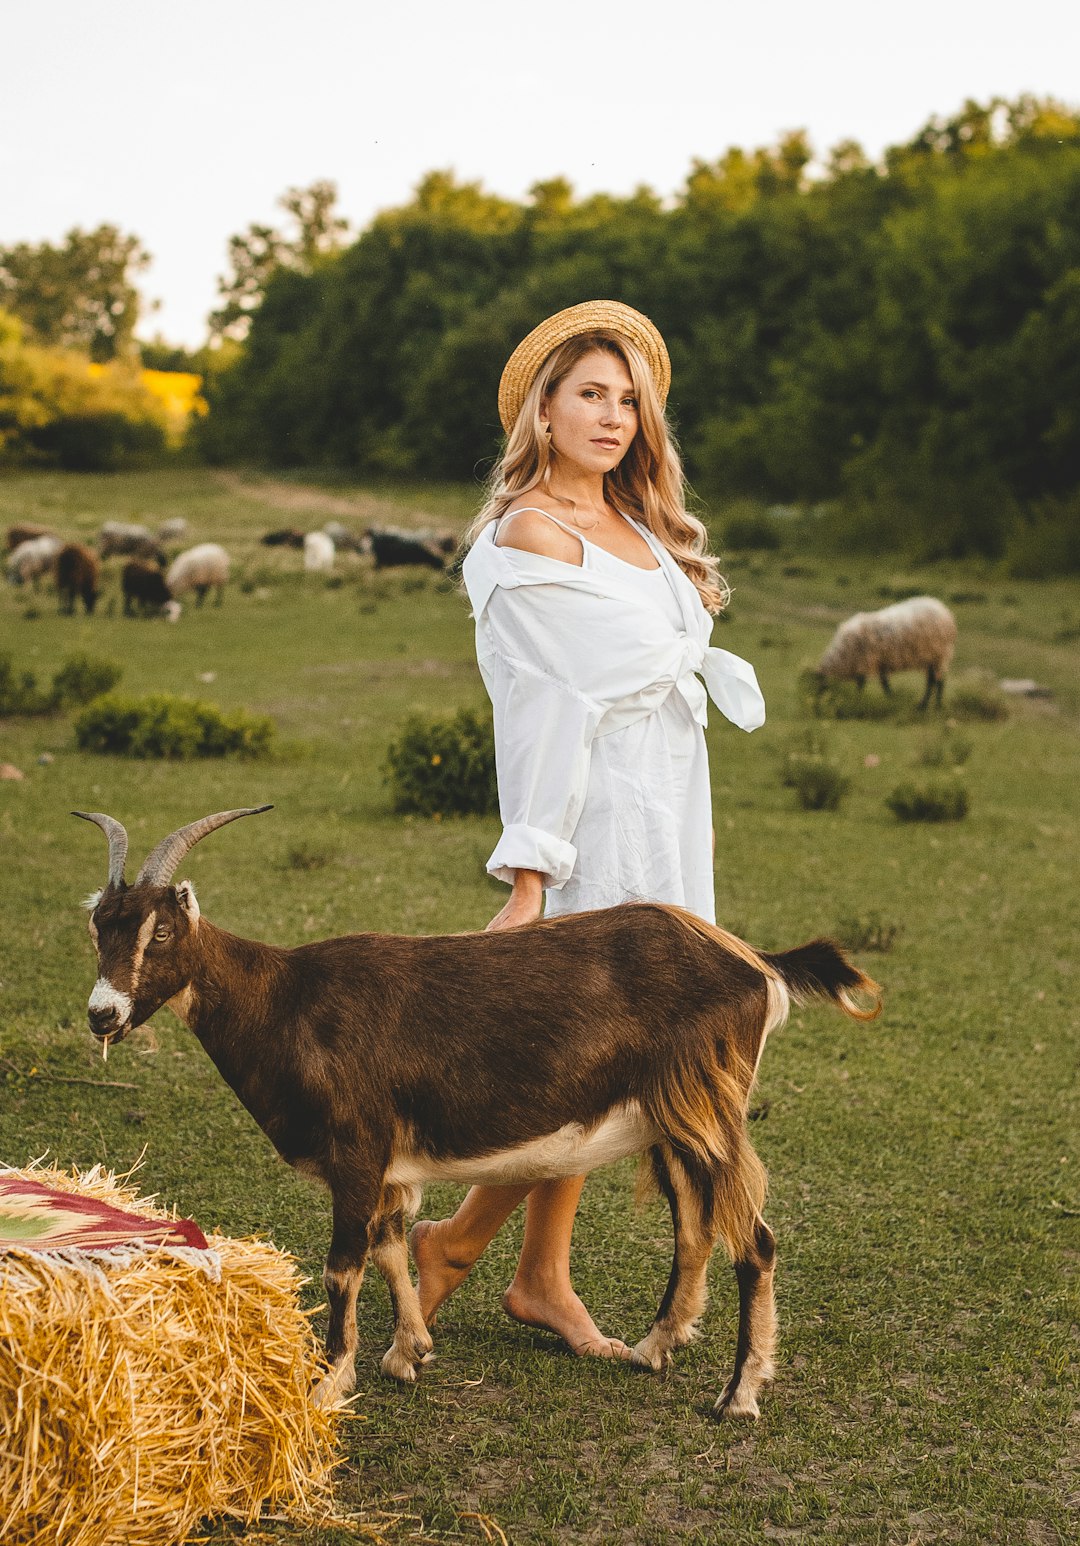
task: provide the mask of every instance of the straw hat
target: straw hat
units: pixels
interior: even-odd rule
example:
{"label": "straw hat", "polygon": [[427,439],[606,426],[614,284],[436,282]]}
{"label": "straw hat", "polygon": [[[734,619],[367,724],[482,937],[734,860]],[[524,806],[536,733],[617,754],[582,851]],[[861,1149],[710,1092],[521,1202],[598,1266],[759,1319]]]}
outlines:
{"label": "straw hat", "polygon": [[526,394],[540,367],[555,348],[572,338],[596,330],[612,331],[638,348],[649,366],[661,405],[665,403],[670,383],[671,372],[669,356],[662,336],[649,319],[624,303],[607,300],[594,300],[569,307],[549,317],[531,332],[515,349],[504,369],[499,386],[498,405],[501,423],[509,435],[519,415]]}

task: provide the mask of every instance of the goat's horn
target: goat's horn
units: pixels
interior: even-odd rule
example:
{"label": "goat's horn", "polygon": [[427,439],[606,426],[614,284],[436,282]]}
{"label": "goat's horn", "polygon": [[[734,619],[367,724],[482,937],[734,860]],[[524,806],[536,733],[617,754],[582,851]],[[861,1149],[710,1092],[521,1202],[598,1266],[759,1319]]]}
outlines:
{"label": "goat's horn", "polygon": [[226,811],[205,817],[178,830],[160,842],[147,857],[138,874],[135,884],[167,885],[181,861],[193,846],[211,832],[236,819],[272,809],[272,804],[263,806]]}
{"label": "goat's horn", "polygon": [[124,869],[128,846],[128,836],[122,824],[104,813],[89,813],[74,810],[72,815],[96,824],[104,831],[109,843],[109,865],[107,886],[119,888],[124,882]]}

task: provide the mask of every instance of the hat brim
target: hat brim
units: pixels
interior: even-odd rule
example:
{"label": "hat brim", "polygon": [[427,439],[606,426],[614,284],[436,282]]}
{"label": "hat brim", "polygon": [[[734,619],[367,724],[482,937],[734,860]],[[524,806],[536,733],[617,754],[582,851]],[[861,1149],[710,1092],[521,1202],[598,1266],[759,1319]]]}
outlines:
{"label": "hat brim", "polygon": [[635,346],[647,362],[662,407],[666,401],[671,377],[670,361],[664,340],[655,326],[647,317],[621,302],[605,300],[581,303],[558,312],[539,324],[516,348],[505,366],[499,385],[498,408],[503,427],[508,435],[517,421],[527,392],[541,366],[553,350],[570,339],[596,330],[611,331]]}

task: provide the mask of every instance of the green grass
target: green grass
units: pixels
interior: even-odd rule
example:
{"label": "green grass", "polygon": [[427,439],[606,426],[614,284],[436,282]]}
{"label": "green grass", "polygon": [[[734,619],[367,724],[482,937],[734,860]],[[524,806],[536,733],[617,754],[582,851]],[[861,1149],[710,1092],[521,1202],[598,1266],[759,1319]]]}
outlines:
{"label": "green grass", "polygon": [[[1076,584],[1006,582],[974,564],[910,573],[859,560],[794,565],[780,553],[732,565],[733,617],[715,638],[757,664],[770,722],[750,738],[712,717],[718,915],[758,945],[780,948],[868,916],[894,932],[890,951],[859,958],[887,987],[886,1015],[867,1028],[822,1011],[798,1012],[764,1055],[753,1138],[771,1173],[769,1216],[779,1241],[780,1370],[755,1428],[713,1425],[706,1417],[733,1360],[736,1307],[731,1273],[718,1253],[701,1337],[665,1379],[575,1360],[498,1310],[521,1231],[514,1219],[440,1318],[434,1363],[412,1391],[379,1380],[390,1315],[383,1285],[369,1273],[360,1301],[359,1420],[345,1426],[342,1502],[411,1517],[390,1530],[395,1539],[481,1540],[487,1514],[516,1542],[1011,1542],[1040,1545],[1074,1539],[1076,1495],[1077,1036],[1075,922],[1080,913],[1080,705]],[[164,1011],[101,1066],[84,1023],[94,966],[79,899],[104,880],[105,841],[68,811],[103,808],[128,825],[135,862],[167,830],[214,809],[273,801],[275,812],[215,834],[184,863],[206,913],[226,928],[286,944],[356,929],[431,932],[481,928],[506,894],[482,872],[498,828],[488,817],[436,822],[392,816],[379,768],[407,715],[484,706],[464,601],[436,578],[375,577],[349,559],[338,583],[301,575],[298,556],[258,548],[262,529],[348,517],[318,502],[347,500],[399,523],[466,520],[473,491],[322,491],[190,471],[107,478],[9,476],[0,480],[0,514],[88,535],[105,519],[189,517],[191,540],[224,540],[238,567],[222,608],[187,609],[176,625],[120,617],[113,560],[99,617],[60,619],[53,598],[0,590],[3,646],[44,681],[76,649],[118,660],[124,692],[178,692],[275,716],[281,747],[269,762],[135,763],[76,752],[69,717],[0,722],[0,758],[25,770],[25,781],[0,783],[0,1160],[130,1166],[145,1148],[141,1184],[207,1226],[261,1234],[297,1254],[317,1285],[330,1222],[326,1199],[281,1165],[192,1038]],[[796,684],[842,617],[908,585],[960,600],[957,671],[1039,679],[1056,694],[1050,703],[1015,703],[1003,722],[965,722],[962,778],[972,805],[965,821],[944,827],[898,825],[883,804],[889,790],[918,771],[942,717],[913,723],[914,678],[899,678],[897,716],[828,724],[829,754],[853,783],[840,812],[799,812],[777,776],[777,758],[808,725]],[[575,1233],[575,1280],[601,1325],[632,1340],[644,1333],[666,1280],[671,1230],[662,1209],[634,1213],[629,1165],[590,1178]],[[295,1546],[328,1546],[350,1535],[268,1523],[271,1538]],[[460,1193],[433,1188],[424,1211],[447,1211]],[[61,1083],[49,1076],[123,1082],[133,1089]]]}

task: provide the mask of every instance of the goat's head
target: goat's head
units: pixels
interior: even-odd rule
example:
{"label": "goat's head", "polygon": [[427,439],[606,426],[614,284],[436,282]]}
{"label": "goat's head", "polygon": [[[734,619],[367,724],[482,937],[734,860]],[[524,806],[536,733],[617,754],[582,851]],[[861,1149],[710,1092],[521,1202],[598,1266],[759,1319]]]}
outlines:
{"label": "goat's head", "polygon": [[101,826],[109,841],[109,869],[105,887],[88,899],[89,928],[98,958],[98,977],[88,1003],[89,1029],[104,1046],[121,1040],[188,985],[194,971],[200,908],[190,882],[171,885],[173,873],[192,846],[207,834],[237,818],[271,809],[269,805],[217,813],[177,830],[156,846],[143,864],[132,886],[123,879],[128,840],[124,826],[103,813],[71,813]]}

